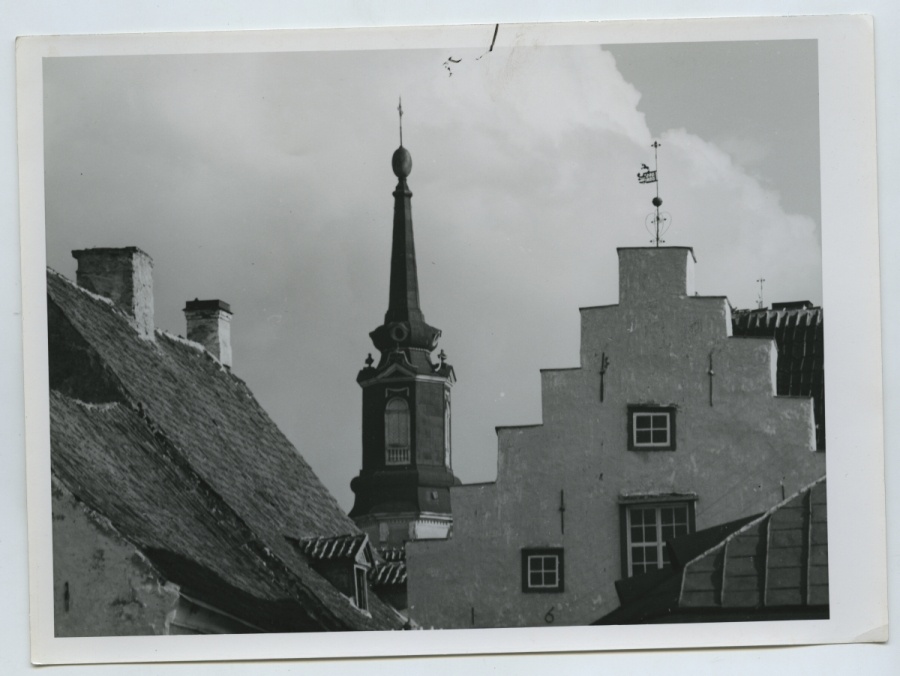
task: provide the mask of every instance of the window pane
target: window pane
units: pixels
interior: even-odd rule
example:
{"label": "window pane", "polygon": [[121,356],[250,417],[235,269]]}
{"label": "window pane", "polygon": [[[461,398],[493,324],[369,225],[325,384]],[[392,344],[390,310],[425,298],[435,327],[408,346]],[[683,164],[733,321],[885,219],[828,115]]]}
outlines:
{"label": "window pane", "polygon": [[649,429],[652,427],[651,422],[651,416],[644,414],[634,414],[635,428],[639,430]]}
{"label": "window pane", "polygon": [[652,434],[650,430],[637,430],[635,437],[635,443],[640,444],[650,444],[652,441]]}
{"label": "window pane", "polygon": [[654,430],[652,433],[652,442],[655,444],[668,444],[668,430],[663,429],[661,430]]}

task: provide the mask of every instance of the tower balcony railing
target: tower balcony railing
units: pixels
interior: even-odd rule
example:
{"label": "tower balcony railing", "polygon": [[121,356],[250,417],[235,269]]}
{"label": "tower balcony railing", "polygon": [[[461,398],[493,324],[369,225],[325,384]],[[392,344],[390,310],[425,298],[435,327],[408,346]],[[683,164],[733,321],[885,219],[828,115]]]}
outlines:
{"label": "tower balcony railing", "polygon": [[389,446],[386,450],[386,465],[409,465],[411,457],[409,446],[401,447],[393,447]]}

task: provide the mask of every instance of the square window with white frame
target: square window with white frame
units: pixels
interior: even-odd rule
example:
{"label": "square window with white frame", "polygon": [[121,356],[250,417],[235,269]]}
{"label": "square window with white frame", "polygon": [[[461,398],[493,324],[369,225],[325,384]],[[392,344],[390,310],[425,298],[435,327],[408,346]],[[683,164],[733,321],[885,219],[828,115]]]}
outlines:
{"label": "square window with white frame", "polygon": [[670,563],[665,541],[694,532],[694,517],[693,502],[653,504],[642,503],[623,506],[623,571],[627,577],[663,568]]}
{"label": "square window with white frame", "polygon": [[628,450],[675,450],[675,409],[671,407],[628,406]]}
{"label": "square window with white frame", "polygon": [[564,588],[563,548],[532,548],[522,550],[522,592],[562,592]]}

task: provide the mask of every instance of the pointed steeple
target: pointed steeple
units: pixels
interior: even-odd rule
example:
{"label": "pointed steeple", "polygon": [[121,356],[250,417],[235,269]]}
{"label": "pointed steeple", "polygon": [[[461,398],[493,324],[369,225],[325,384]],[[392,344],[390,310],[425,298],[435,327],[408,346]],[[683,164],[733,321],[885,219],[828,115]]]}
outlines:
{"label": "pointed steeple", "polygon": [[391,264],[389,306],[385,316],[385,323],[414,320],[425,322],[419,304],[419,296],[411,205],[412,194],[406,180],[412,168],[412,160],[408,151],[401,145],[394,153],[392,159],[393,170],[398,179],[398,183],[393,193],[394,203],[393,236]]}
{"label": "pointed steeple", "polygon": [[461,483],[453,474],[451,460],[451,420],[450,395],[456,376],[443,351],[432,362],[432,355],[442,332],[426,323],[420,307],[411,206],[412,193],[406,183],[412,167],[411,156],[403,145],[401,124],[400,147],[393,153],[392,166],[398,181],[393,193],[394,203],[389,302],[383,324],[369,334],[381,354],[378,364],[370,354],[356,378],[363,392],[362,423],[362,469],[350,483],[356,499],[349,516],[379,545],[401,546],[408,540],[448,538],[452,523],[449,487]]}
{"label": "pointed steeple", "polygon": [[394,153],[391,160],[393,171],[399,180],[393,192],[394,207],[389,302],[383,325],[370,334],[375,346],[383,352],[394,349],[410,347],[431,350],[435,349],[441,331],[428,325],[420,308],[418,281],[413,229],[411,202],[412,193],[406,181],[412,169],[412,157],[402,143],[402,104],[398,109],[401,121],[400,132],[401,144]]}

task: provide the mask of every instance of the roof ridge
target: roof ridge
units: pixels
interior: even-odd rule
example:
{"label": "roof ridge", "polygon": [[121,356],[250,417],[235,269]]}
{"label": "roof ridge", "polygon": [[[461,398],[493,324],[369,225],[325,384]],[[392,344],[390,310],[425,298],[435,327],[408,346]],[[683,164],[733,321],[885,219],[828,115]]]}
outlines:
{"label": "roof ridge", "polygon": [[96,293],[84,288],[63,274],[47,266],[47,272],[53,275],[70,286],[74,289],[95,300],[103,303],[109,306],[113,309],[120,315],[128,320],[128,315],[124,311],[119,308],[113,300],[105,296]]}
{"label": "roof ridge", "polygon": [[805,486],[775,505],[722,540],[684,564],[682,568],[682,572],[700,559],[712,553],[721,548],[724,548],[726,544],[751,528],[757,525],[772,515],[776,511],[806,492],[810,491],[817,485],[825,481],[827,477],[825,475]]}

